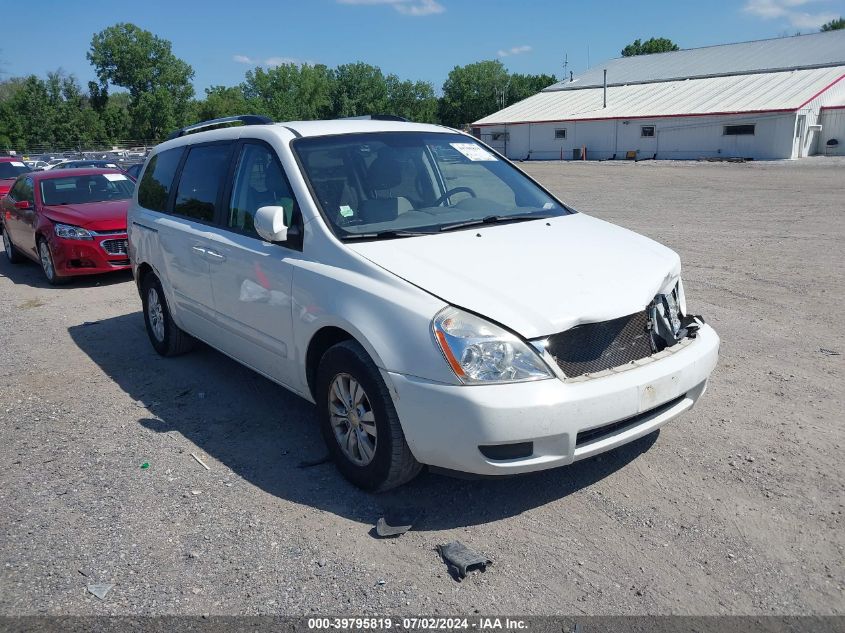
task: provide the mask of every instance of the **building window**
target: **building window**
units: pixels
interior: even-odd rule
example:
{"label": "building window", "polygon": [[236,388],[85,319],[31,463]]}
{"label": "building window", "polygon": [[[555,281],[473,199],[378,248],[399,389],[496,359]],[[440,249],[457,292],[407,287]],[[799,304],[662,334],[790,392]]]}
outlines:
{"label": "building window", "polygon": [[554,134],[555,134],[554,138],[557,139],[561,140],[562,139],[566,139],[567,135],[567,130],[565,129],[555,129]]}
{"label": "building window", "polygon": [[755,124],[744,124],[742,125],[730,125],[724,126],[724,135],[755,135]]}
{"label": "building window", "polygon": [[492,141],[503,141],[507,142],[509,139],[509,132],[495,132],[491,134]]}
{"label": "building window", "polygon": [[641,126],[641,137],[655,137],[655,126]]}

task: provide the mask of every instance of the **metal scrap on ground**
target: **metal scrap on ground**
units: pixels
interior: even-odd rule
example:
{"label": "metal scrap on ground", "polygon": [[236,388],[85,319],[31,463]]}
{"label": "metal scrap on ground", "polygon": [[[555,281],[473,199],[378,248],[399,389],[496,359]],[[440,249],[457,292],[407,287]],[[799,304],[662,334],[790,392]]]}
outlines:
{"label": "metal scrap on ground", "polygon": [[390,510],[385,512],[385,516],[379,518],[375,529],[378,536],[383,538],[400,536],[410,530],[419,519],[421,515],[420,511],[414,510]]}
{"label": "metal scrap on ground", "polygon": [[437,545],[437,551],[449,567],[449,571],[455,579],[459,581],[467,576],[467,573],[474,570],[486,571],[486,566],[492,564],[492,560],[485,557],[470,549],[457,540],[444,545]]}

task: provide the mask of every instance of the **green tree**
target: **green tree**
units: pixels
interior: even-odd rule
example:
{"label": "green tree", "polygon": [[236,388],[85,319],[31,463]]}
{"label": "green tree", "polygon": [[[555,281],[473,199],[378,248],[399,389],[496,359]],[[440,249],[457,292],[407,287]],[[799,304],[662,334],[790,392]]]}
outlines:
{"label": "green tree", "polygon": [[241,84],[240,89],[249,112],[266,115],[276,120],[291,120],[324,118],[330,115],[332,75],[325,65],[293,64],[284,64],[267,69],[259,67],[246,73],[245,81]]}
{"label": "green tree", "polygon": [[206,95],[204,100],[196,102],[193,118],[198,121],[208,120],[222,117],[248,113],[249,107],[240,87],[229,87],[217,85],[205,89]]}
{"label": "green tree", "polygon": [[339,65],[333,73],[334,77],[332,100],[333,115],[337,117],[345,117],[384,113],[388,111],[388,94],[386,80],[380,68],[361,62]]}
{"label": "green tree", "polygon": [[93,36],[87,57],[94,67],[103,90],[107,90],[109,84],[127,88],[131,101],[129,111],[132,122],[132,132],[138,138],[157,139],[186,122],[194,91],[191,82],[194,76],[192,67],[173,54],[170,42],[130,23],[121,23],[107,28]]}
{"label": "green tree", "polygon": [[502,107],[502,95],[506,94],[509,78],[508,72],[499,60],[478,62],[464,66],[456,66],[449,74],[442,88],[443,95],[439,104],[439,115],[442,123],[454,127],[470,123],[496,111]]}
{"label": "green tree", "polygon": [[433,86],[429,82],[420,81],[400,80],[395,74],[390,74],[385,79],[387,91],[387,113],[397,115],[412,121],[434,123],[437,119],[437,99],[435,95]]}
{"label": "green tree", "polygon": [[841,17],[830,21],[821,26],[820,31],[825,32],[845,29],[845,18]]}
{"label": "green tree", "polygon": [[624,47],[621,52],[622,57],[627,57],[675,51],[679,50],[679,46],[669,39],[660,37],[662,38],[651,38],[643,42],[638,38],[632,43]]}
{"label": "green tree", "polygon": [[557,78],[553,75],[540,74],[538,75],[516,74],[510,74],[506,95],[506,103],[509,105],[525,99],[541,91],[545,88],[557,82]]}

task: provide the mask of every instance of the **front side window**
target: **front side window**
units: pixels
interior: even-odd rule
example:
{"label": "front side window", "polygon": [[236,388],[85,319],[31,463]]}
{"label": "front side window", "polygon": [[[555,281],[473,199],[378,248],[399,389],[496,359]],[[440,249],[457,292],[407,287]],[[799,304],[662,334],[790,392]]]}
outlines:
{"label": "front side window", "polygon": [[10,179],[15,178],[24,173],[31,171],[23,162],[15,161],[5,161],[0,163],[0,179]]}
{"label": "front side window", "polygon": [[312,192],[330,227],[340,239],[378,239],[462,229],[480,223],[504,223],[566,215],[571,212],[509,163],[501,159],[468,136],[457,134],[412,132],[398,133],[386,132],[303,138],[295,140],[292,145]]}
{"label": "front side window", "polygon": [[115,200],[124,200],[132,197],[134,186],[131,180],[123,174],[102,174],[60,177],[40,180],[40,188],[42,203],[47,206],[55,205],[82,204],[94,203]]}
{"label": "front side window", "polygon": [[151,158],[145,170],[138,189],[138,202],[143,208],[166,213],[168,200],[174,177],[183,153],[182,147],[160,152]]}
{"label": "front side window", "polygon": [[174,213],[189,218],[206,222],[213,222],[216,204],[220,188],[225,179],[228,167],[231,144],[226,144],[203,145],[192,147],[184,164],[177,189]]}
{"label": "front side window", "polygon": [[30,178],[19,178],[9,192],[9,196],[16,201],[33,201],[33,185]]}
{"label": "front side window", "polygon": [[254,214],[260,208],[266,206],[282,206],[285,210],[285,224],[291,228],[296,209],[296,203],[289,184],[273,151],[264,145],[248,143],[244,145],[239,157],[227,216],[227,226],[242,232],[257,236],[254,226]]}

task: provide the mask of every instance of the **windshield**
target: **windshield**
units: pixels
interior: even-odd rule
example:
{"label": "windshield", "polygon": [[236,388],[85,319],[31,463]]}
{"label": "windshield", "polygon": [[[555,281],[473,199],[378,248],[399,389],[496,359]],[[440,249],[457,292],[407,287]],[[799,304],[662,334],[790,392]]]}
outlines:
{"label": "windshield", "polygon": [[81,204],[93,203],[114,200],[123,200],[131,197],[135,186],[128,177],[122,174],[106,174],[84,175],[45,179],[40,182],[40,189],[43,204],[47,206],[54,205]]}
{"label": "windshield", "polygon": [[340,239],[388,238],[461,229],[483,223],[512,222],[563,215],[570,212],[516,168],[496,156],[469,137],[456,134],[407,132],[355,134],[296,139],[293,143],[294,150],[324,216]]}
{"label": "windshield", "polygon": [[0,162],[0,179],[9,179],[16,178],[18,175],[31,171],[23,162],[13,161],[7,161],[5,162]]}

